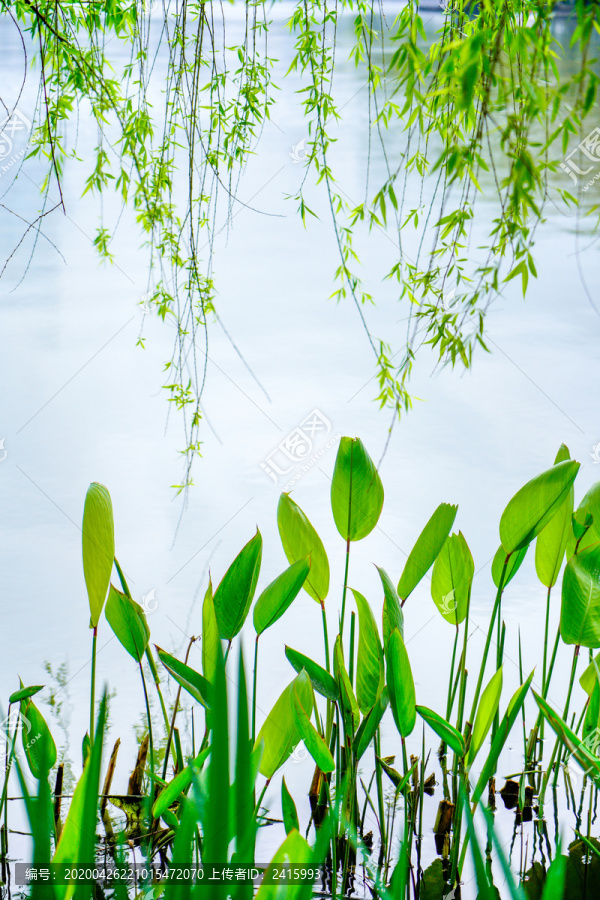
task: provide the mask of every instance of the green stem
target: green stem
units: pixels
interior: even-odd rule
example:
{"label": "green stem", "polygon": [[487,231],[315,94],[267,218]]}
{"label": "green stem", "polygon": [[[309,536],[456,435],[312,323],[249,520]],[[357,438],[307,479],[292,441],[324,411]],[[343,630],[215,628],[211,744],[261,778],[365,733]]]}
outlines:
{"label": "green stem", "polygon": [[330,672],[330,655],[328,633],[326,613],[325,608],[324,602],[322,599],[320,603],[322,615],[322,622],[324,639],[325,653],[325,660],[326,668],[327,672]]}
{"label": "green stem", "polygon": [[379,816],[381,837],[380,863],[387,858],[387,840],[385,822],[384,797],[381,766],[378,761],[378,757],[380,757],[380,729],[378,728],[375,734],[374,746],[375,766]]}
{"label": "green stem", "polygon": [[349,659],[349,669],[348,674],[351,685],[354,685],[354,658],[355,636],[355,614],[353,610],[351,614],[350,625],[350,636]]}
{"label": "green stem", "polygon": [[253,689],[252,712],[252,745],[255,741],[256,709],[257,689],[257,677],[258,655],[258,649],[259,635],[257,634],[255,642],[254,662],[253,679]]}
{"label": "green stem", "polygon": [[448,721],[450,720],[453,697],[453,690],[452,690],[454,679],[454,672],[457,648],[459,637],[459,627],[457,624],[456,629],[452,655],[450,674],[448,685],[446,719]]}
{"label": "green stem", "polygon": [[496,618],[500,605],[508,563],[511,554],[508,554],[505,559],[490,621],[482,660],[469,721],[473,723],[479,700],[483,680],[494,626]]}
{"label": "green stem", "polygon": [[142,660],[139,660],[139,667],[143,688],[148,723],[150,758],[150,766],[152,785],[151,795],[153,794],[154,780],[154,751],[152,725],[149,701],[146,682],[143,670]]}
{"label": "green stem", "polygon": [[343,638],[343,632],[345,613],[346,598],[348,578],[349,569],[350,547],[350,540],[348,537],[346,544],[345,572],[344,576],[343,593],[342,606],[340,622],[340,634]]}
{"label": "green stem", "polygon": [[90,747],[92,746],[94,737],[94,723],[95,701],[95,688],[96,666],[97,634],[97,626],[95,626],[93,630],[92,650],[91,673],[90,698],[90,727],[89,731],[90,743]]}

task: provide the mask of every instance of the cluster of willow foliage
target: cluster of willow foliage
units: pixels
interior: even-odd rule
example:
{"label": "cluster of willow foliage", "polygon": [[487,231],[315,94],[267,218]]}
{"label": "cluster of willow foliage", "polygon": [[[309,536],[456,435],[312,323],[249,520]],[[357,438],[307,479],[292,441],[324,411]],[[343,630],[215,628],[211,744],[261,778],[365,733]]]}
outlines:
{"label": "cluster of willow foliage", "polygon": [[[193,865],[227,869],[261,864],[256,835],[280,813],[285,836],[258,890],[258,900],[311,897],[315,883],[332,899],[349,895],[360,872],[371,893],[386,900],[441,900],[473,895],[467,856],[471,854],[478,899],[498,898],[494,878],[502,877],[504,896],[517,900],[593,900],[600,884],[600,842],[592,835],[600,774],[600,656],[592,654],[600,645],[600,481],[574,506],[574,483],[580,466],[562,445],[552,467],[525,484],[509,501],[499,521],[500,544],[491,568],[497,594],[490,605],[483,651],[469,642],[474,561],[463,533],[453,531],[458,507],[443,502],[433,513],[414,544],[397,583],[381,568],[382,616],[379,626],[372,601],[349,583],[349,557],[377,525],[384,502],[383,484],[361,440],[344,437],[340,443],[331,485],[331,511],[345,551],[345,577],[339,607],[333,610],[328,552],[306,514],[288,494],[281,495],[277,513],[278,530],[289,567],[261,587],[263,540],[259,531],[243,546],[215,588],[210,579],[201,607],[201,633],[192,638],[183,661],[154,644],[143,608],[134,600],[116,556],[112,504],[108,489],[94,482],[87,492],[83,520],[83,565],[93,637],[89,731],[83,739],[83,769],[64,820],[61,815],[62,772],[52,734],[33,698],[42,686],[21,687],[10,696],[6,733],[7,760],[0,804],[3,872],[8,859],[8,783],[16,766],[34,840],[32,863],[63,873],[56,886],[32,883],[31,897],[58,898],[91,896],[94,868],[104,859],[124,868],[139,849],[148,864],[142,887],[167,900],[197,896],[190,877],[178,880]],[[147,722],[126,796],[112,790],[119,740],[105,764],[106,695],[97,706],[95,693],[97,635],[108,626],[140,672]],[[505,696],[506,631],[501,612],[505,591],[534,545],[536,573],[547,591],[542,667],[526,676],[519,638],[519,685],[510,698]],[[438,712],[422,703],[404,636],[412,594],[431,569],[431,596],[454,641],[449,673],[437,677],[447,688],[446,706]],[[302,589],[315,601],[315,618],[323,624],[323,651],[312,647],[309,656],[286,644],[291,679],[261,723],[257,698],[267,667],[259,667],[260,637],[283,617]],[[508,856],[494,824],[497,794],[511,798],[516,830],[532,821],[532,864],[526,869],[528,852]],[[574,839],[563,854],[566,810],[553,798],[564,824],[553,836],[545,811],[547,788],[556,786],[561,772],[575,815]],[[315,768],[305,770],[308,802],[298,807],[282,774],[301,741]],[[573,646],[573,661],[563,710],[557,712],[548,701],[559,645]],[[494,785],[506,746],[522,731],[522,767],[499,792]],[[211,885],[211,897],[253,897],[252,883]],[[581,710],[573,710],[573,690],[582,648],[589,649],[589,661],[579,680],[586,698]],[[244,659],[242,631],[251,618],[255,649],[251,685]],[[185,698],[196,712],[191,738],[180,733],[178,714]],[[561,578],[560,621],[554,640],[551,635],[553,588]],[[439,783],[442,795],[435,820],[435,854],[429,838],[431,797]],[[280,785],[282,803],[265,809],[267,787]],[[165,675],[178,687],[171,710],[163,697]],[[159,722],[150,715],[149,679],[160,703]],[[277,881],[276,868],[301,873],[297,882]],[[200,640],[201,671],[194,667],[189,651]],[[92,872],[85,884],[73,883],[73,868]],[[97,829],[101,818],[107,836],[99,856]],[[114,808],[127,813],[127,823],[110,816]],[[38,788],[32,796],[26,767]],[[330,646],[329,631],[335,620],[336,637]],[[118,897],[127,900],[127,886],[121,884]],[[548,742],[548,724],[556,737]]]}
{"label": "cluster of willow foliage", "polygon": [[[470,366],[476,346],[485,347],[485,315],[506,280],[520,277],[524,292],[536,272],[534,242],[548,202],[577,206],[580,199],[558,167],[570,143],[586,136],[585,119],[596,104],[597,72],[593,51],[598,29],[598,3],[576,0],[567,32],[571,47],[563,47],[553,33],[554,0],[452,0],[438,18],[439,30],[427,36],[418,2],[409,0],[392,23],[382,2],[305,0],[294,3],[286,25],[265,0],[247,0],[240,35],[222,5],[202,0],[85,0],[2,0],[2,28],[16,27],[22,39],[25,72],[34,62],[40,83],[29,150],[47,163],[43,209],[26,231],[39,229],[44,216],[64,205],[61,185],[66,166],[77,156],[76,125],[78,115],[90,116],[97,129],[97,144],[87,170],[86,191],[120,196],[123,206],[133,210],[149,248],[148,305],[177,326],[174,352],[167,364],[166,390],[183,417],[185,432],[183,487],[191,483],[192,460],[200,449],[201,398],[205,382],[210,321],[216,316],[212,261],[218,209],[236,210],[238,186],[277,96],[269,39],[275,28],[289,28],[295,43],[289,71],[301,79],[300,94],[308,139],[305,176],[294,200],[304,221],[313,213],[306,201],[307,187],[319,185],[325,193],[339,252],[334,296],[351,300],[362,320],[379,379],[378,402],[399,414],[411,406],[409,382],[417,350],[430,344],[441,364]],[[366,172],[365,201],[353,206],[339,183],[332,158],[337,125],[345,113],[337,105],[334,85],[341,54],[336,37],[343,17],[352,17],[355,37],[349,53],[368,84],[369,156],[377,150],[386,164],[384,182],[375,185]],[[355,235],[359,225],[386,229],[396,246],[392,267],[380,277],[397,283],[397,295],[407,326],[405,341],[397,347],[371,333],[365,308],[373,299],[362,284]],[[478,248],[471,247],[472,228],[482,195],[479,181],[482,171],[492,174],[494,212]],[[100,223],[94,240],[100,254],[110,260],[121,217]],[[564,78],[556,61],[571,55]],[[58,189],[59,203],[50,205],[49,188]]]}

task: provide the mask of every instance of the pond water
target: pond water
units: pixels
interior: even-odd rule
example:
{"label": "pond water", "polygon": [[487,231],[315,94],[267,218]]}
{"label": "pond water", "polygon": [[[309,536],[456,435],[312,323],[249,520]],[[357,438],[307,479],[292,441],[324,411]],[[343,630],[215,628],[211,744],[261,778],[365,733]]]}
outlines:
{"label": "pond water", "polygon": [[[304,229],[290,199],[304,173],[292,150],[307,138],[294,79],[282,81],[294,44],[283,25],[291,7],[274,8],[272,50],[279,62],[274,80],[284,88],[240,185],[239,196],[264,214],[236,206],[233,225],[217,236],[214,261],[219,319],[210,331],[202,454],[185,508],[170,486],[180,480],[181,425],[174,410],[168,410],[162,368],[172,349],[173,331],[138,307],[147,284],[147,256],[126,216],[114,240],[115,266],[101,266],[92,243],[99,209],[88,197],[81,199],[82,167],[68,165],[62,185],[68,216],[58,210],[47,218],[34,253],[27,238],[3,275],[0,308],[3,460],[0,465],[2,606],[0,696],[5,699],[18,682],[51,684],[43,663],[66,664],[66,686],[57,693],[72,746],[78,748],[86,727],[91,639],[81,561],[80,524],[86,487],[93,479],[109,486],[115,511],[117,552],[136,598],[146,597],[153,640],[178,653],[201,627],[201,601],[210,570],[215,583],[258,524],[264,539],[262,586],[286,566],[274,518],[279,492],[293,483],[293,496],[308,514],[328,548],[332,572],[328,611],[333,633],[343,582],[344,544],[334,528],[328,491],[339,435],[359,435],[380,467],[387,498],[378,528],[351,552],[350,580],[380,612],[383,597],[374,563],[384,567],[396,582],[419,531],[440,501],[459,503],[458,520],[476,561],[471,636],[475,658],[493,599],[490,563],[498,544],[498,520],[507,501],[525,481],[550,465],[561,441],[581,463],[577,498],[600,477],[598,366],[599,315],[586,296],[581,273],[594,300],[599,290],[598,244],[586,221],[550,205],[536,245],[538,275],[524,302],[517,281],[509,283],[488,317],[490,354],[478,353],[471,372],[436,371],[433,356],[418,363],[412,387],[420,402],[394,429],[384,456],[391,416],[375,406],[374,360],[352,303],[330,301],[337,258],[326,207],[310,189],[321,218]],[[354,201],[362,196],[369,149],[365,73],[344,61],[351,41],[351,22],[340,32],[336,89],[343,116],[331,156],[341,188]],[[405,606],[407,643],[415,676],[418,702],[441,710],[454,633],[436,612],[426,578]],[[114,788],[124,792],[135,751],[134,724],[141,724],[143,699],[135,667],[103,621],[99,638],[98,679],[113,691],[111,738],[123,738]],[[313,655],[321,652],[320,610],[305,594],[262,639],[259,708],[265,714],[293,673],[283,653],[284,642]],[[518,682],[517,638],[520,631],[526,672],[541,658],[545,591],[537,581],[531,553],[506,594],[503,611],[507,627],[505,698]],[[401,348],[407,312],[382,276],[394,258],[391,237],[376,230],[359,238],[363,275],[378,305],[364,311],[372,332]],[[15,181],[11,170],[0,175],[3,204],[27,218],[38,208],[39,167],[28,160]],[[317,430],[306,462],[273,479],[264,467],[283,466],[277,446],[312,415]],[[17,96],[23,63],[17,38],[4,21],[0,30],[0,67],[5,103]],[[22,235],[21,223],[3,207],[0,213],[3,258],[8,256]],[[300,753],[286,778],[295,796],[308,789],[313,765]],[[570,653],[561,651],[550,702],[563,706]],[[495,215],[484,186],[472,245]],[[31,74],[18,107],[31,118],[36,78]],[[514,750],[508,753],[504,773],[519,770],[521,747],[515,728]],[[381,153],[372,141],[370,184],[383,176]],[[83,115],[78,125],[83,156],[95,137]],[[391,716],[382,741],[386,755],[398,751]],[[116,221],[118,208],[108,200],[104,209],[106,228]],[[249,625],[244,649],[250,662],[253,629]],[[265,854],[278,843],[276,834],[265,835]],[[430,32],[442,21],[432,12],[426,23]],[[266,800],[277,806],[278,778]],[[147,349],[135,348],[142,329]],[[76,773],[80,764],[78,751],[71,753]],[[58,742],[66,739],[55,721]]]}

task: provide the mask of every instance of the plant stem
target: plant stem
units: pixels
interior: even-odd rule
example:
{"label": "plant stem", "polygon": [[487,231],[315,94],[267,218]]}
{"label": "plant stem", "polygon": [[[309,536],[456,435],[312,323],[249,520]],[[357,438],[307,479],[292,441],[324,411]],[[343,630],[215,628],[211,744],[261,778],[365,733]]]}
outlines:
{"label": "plant stem", "polygon": [[257,634],[255,642],[254,660],[253,679],[253,689],[252,712],[252,728],[251,732],[252,736],[252,745],[255,741],[256,707],[257,689],[257,677],[258,655],[258,649],[259,635]]}
{"label": "plant stem", "polygon": [[[139,667],[143,688],[148,723],[150,758],[150,769],[152,778],[151,779],[154,783],[154,751],[152,725],[149,701],[146,682],[143,670],[142,660],[139,660]],[[153,783],[152,788],[155,787]]]}
{"label": "plant stem", "polygon": [[340,621],[340,634],[343,640],[343,633],[345,613],[346,598],[348,578],[349,569],[350,547],[350,539],[348,538],[346,545],[345,572],[344,577],[342,607]]}
{"label": "plant stem", "polygon": [[350,627],[350,636],[349,659],[349,668],[348,673],[351,685],[354,685],[354,659],[355,637],[355,614],[353,610],[351,614]]}
{"label": "plant stem", "polygon": [[508,562],[510,558],[510,554],[508,554],[505,559],[498,587],[494,605],[488,629],[484,651],[479,673],[469,722],[473,723],[479,700],[492,635],[496,617],[499,609],[504,585]]}
{"label": "plant stem", "polygon": [[324,601],[321,599],[320,603],[322,615],[322,622],[324,639],[325,653],[325,659],[326,671],[330,673],[330,655],[328,634],[327,621]]}
{"label": "plant stem", "polygon": [[93,743],[94,735],[94,722],[95,700],[95,687],[96,665],[97,635],[97,625],[93,628],[92,650],[91,673],[90,698],[90,727],[89,731],[90,743],[90,747]]}

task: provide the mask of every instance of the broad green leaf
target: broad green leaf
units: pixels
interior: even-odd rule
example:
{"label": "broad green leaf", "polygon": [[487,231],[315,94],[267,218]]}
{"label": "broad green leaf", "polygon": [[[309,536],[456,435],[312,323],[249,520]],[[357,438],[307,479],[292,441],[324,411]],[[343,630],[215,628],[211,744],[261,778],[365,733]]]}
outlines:
{"label": "broad green leaf", "polygon": [[412,733],[416,722],[416,704],[414,683],[408,655],[401,635],[398,629],[394,629],[390,636],[386,650],[387,682],[390,703],[397,728],[403,738],[405,738]]}
{"label": "broad green leaf", "polygon": [[577,644],[590,648],[600,648],[600,544],[594,544],[579,552],[568,561],[563,575],[560,629],[562,640],[568,644]]}
{"label": "broad green leaf", "polygon": [[207,747],[188,765],[169,782],[164,787],[160,792],[152,808],[152,816],[156,819],[160,818],[187,790],[193,779],[194,767],[201,768],[210,753],[211,748]]}
{"label": "broad green leaf", "polygon": [[468,758],[469,765],[473,762],[485,739],[498,709],[501,695],[503,679],[502,668],[501,666],[492,677],[482,694],[479,703],[472,732]]}
{"label": "broad green leaf", "polygon": [[459,532],[448,537],[434,564],[431,585],[431,595],[438,609],[445,620],[457,626],[465,619],[467,611],[474,573],[474,564],[472,556],[464,536]]}
{"label": "broad green leaf", "polygon": [[150,638],[150,632],[143,609],[134,601],[111,585],[105,611],[106,618],[114,633],[127,652],[139,663],[143,657]]}
{"label": "broad green leaf", "polygon": [[476,804],[481,797],[488,783],[489,778],[495,773],[497,762],[519,713],[523,705],[534,675],[533,670],[527,680],[517,690],[513,695],[508,705],[505,715],[500,720],[498,729],[492,741],[491,747],[477,782],[471,801]]}
{"label": "broad green leaf", "polygon": [[384,714],[389,704],[389,699],[387,687],[384,687],[379,696],[375,704],[368,714],[363,718],[354,738],[353,744],[353,748],[357,761],[361,758],[369,746],[380,724]]}
{"label": "broad green leaf", "polygon": [[[237,860],[254,859],[257,825],[257,820],[254,813],[255,799],[254,791],[257,772],[254,767],[250,729],[250,722],[246,676],[242,647],[240,646],[238,662],[238,680],[235,767],[235,786],[232,792],[235,805],[235,843]],[[252,900],[252,888],[238,892],[238,900]]]}
{"label": "broad green leaf", "polygon": [[262,550],[262,538],[258,528],[255,536],[245,545],[227,571],[214,594],[214,608],[219,630],[219,634],[222,639],[231,640],[239,633],[245,621],[253,599],[260,570]]}
{"label": "broad green leaf", "polygon": [[[503,590],[517,573],[526,555],[529,545],[522,549],[509,555],[503,582]],[[501,544],[494,557],[492,564],[492,578],[496,588],[499,588],[504,569],[504,565],[507,559],[507,553]]]}
{"label": "broad green leaf", "polygon": [[570,728],[545,700],[534,691],[534,697],[540,709],[562,743],[584,769],[591,772],[595,782],[600,778],[600,760]]}
{"label": "broad green leaf", "polygon": [[20,701],[21,717],[21,734],[23,746],[29,767],[33,776],[38,779],[46,774],[56,764],[57,754],[56,746],[48,726],[42,714],[32,701],[28,698]]}
{"label": "broad green leaf", "polygon": [[567,560],[574,554],[576,543],[579,542],[578,550],[582,550],[591,545],[600,542],[600,480],[590,487],[581,501],[575,513],[576,521],[580,523],[579,534],[575,535],[571,529],[567,542]]}
{"label": "broad green leaf", "polygon": [[409,770],[403,776],[383,759],[377,757],[377,760],[394,785],[398,794],[410,780],[411,776],[419,764],[416,760]]}
{"label": "broad green leaf", "polygon": [[286,833],[287,835],[293,830],[299,831],[299,819],[294,801],[287,787],[284,776],[282,777],[281,796],[283,820]]}
{"label": "broad green leaf", "polygon": [[465,753],[465,744],[462,735],[449,723],[442,717],[429,708],[422,706],[417,706],[416,709],[419,714],[430,726],[441,739],[445,743],[460,757],[463,757]]}
{"label": "broad green leaf", "polygon": [[586,710],[582,730],[583,741],[587,741],[591,734],[591,740],[594,741],[595,737],[598,733],[598,728],[600,717],[600,681],[597,680],[592,691]]}
{"label": "broad green leaf", "polygon": [[[222,650],[219,642],[211,689],[211,750],[206,782],[207,790],[206,804],[203,808],[204,815],[201,820],[203,839],[203,853],[206,860],[227,860],[230,840],[233,828],[232,803],[232,791],[230,785],[228,700],[225,667]],[[212,900],[225,899],[229,893],[226,885],[218,892],[211,888]]]}
{"label": "broad green leaf", "polygon": [[309,558],[305,558],[294,563],[265,588],[256,602],[253,613],[253,620],[256,633],[260,634],[280,618],[289,607],[301,589],[310,570]]}
{"label": "broad green leaf", "polygon": [[312,849],[306,840],[301,836],[297,830],[293,829],[288,833],[286,838],[275,854],[266,870],[262,882],[256,895],[256,900],[300,900],[307,892],[307,885],[300,883],[282,882],[280,878],[274,877],[273,873],[281,872],[282,866],[291,865],[295,867],[306,868],[314,863]]}
{"label": "broad green leaf", "polygon": [[100,484],[92,483],[89,487],[85,499],[82,530],[82,549],[83,567],[90,608],[91,627],[97,627],[108,591],[115,552],[113,514],[111,499],[107,488]]}
{"label": "broad green leaf", "polygon": [[398,593],[389,576],[383,568],[376,567],[381,579],[384,591],[384,600],[382,614],[382,631],[384,648],[387,647],[390,634],[397,627],[402,637],[404,636],[404,618]]}
{"label": "broad green leaf", "polygon": [[318,603],[323,603],[328,594],[330,575],[328,559],[324,546],[319,536],[303,511],[287,493],[282,493],[278,504],[277,515],[277,522],[280,536],[285,554],[289,563],[294,563],[306,557],[310,558],[310,571],[303,586],[307,593]]}
{"label": "broad green leaf", "polygon": [[284,690],[276,702],[259,732],[255,743],[255,747],[264,741],[264,748],[259,771],[269,780],[277,770],[289,757],[301,739],[301,735],[297,726],[293,710],[293,692],[296,685],[301,706],[308,712],[312,709],[312,691],[310,681],[306,673],[301,672]]}
{"label": "broad green leaf", "polygon": [[183,662],[178,660],[157,646],[156,649],[160,660],[175,681],[195,699],[205,707],[210,706],[210,695],[211,687],[208,681],[205,677]]}
{"label": "broad green leaf", "polygon": [[598,678],[596,670],[600,671],[600,653],[598,653],[590,663],[581,676],[579,680],[581,686],[586,693],[590,696],[593,690]]}
{"label": "broad green leaf", "polygon": [[342,712],[344,718],[345,726],[347,732],[353,734],[360,718],[360,714],[358,705],[345,665],[343,652],[343,648],[340,635],[338,635],[335,642],[334,649],[334,673],[339,687]]}
{"label": "broad green leaf", "polygon": [[[320,770],[325,773],[333,772],[335,764],[329,749],[310,721],[310,713],[312,709],[312,701],[308,714],[304,707],[299,692],[298,684],[295,683],[292,693],[292,708],[296,725],[304,744]],[[308,683],[312,700],[312,689],[308,676],[306,671],[297,678],[304,678],[304,683]]]}
{"label": "broad green leaf", "polygon": [[371,609],[365,597],[353,588],[352,592],[357,606],[359,619],[359,634],[357,658],[356,685],[356,697],[360,711],[365,714],[373,707],[385,683],[385,675],[383,653],[375,619]]}
{"label": "broad green leaf", "polygon": [[34,695],[43,689],[44,685],[37,685],[35,686],[23,687],[9,696],[9,703],[12,704],[28,698]]}
{"label": "broad green leaf", "polygon": [[212,591],[212,584],[210,580],[203,602],[202,613],[202,640],[201,645],[202,665],[203,676],[213,685],[218,658],[221,653],[220,634],[215,609]]}
{"label": "broad green leaf", "polygon": [[[539,534],[536,541],[535,564],[538,577],[542,584],[549,588],[555,585],[558,578],[564,557],[568,538],[572,531],[571,524],[574,502],[574,490],[572,485],[562,503],[548,523]],[[562,444],[555,459],[555,465],[570,459],[568,448]]]}
{"label": "broad green leaf", "polygon": [[193,776],[193,772],[192,767],[188,765],[171,780],[160,792],[152,808],[152,816],[156,819],[160,818],[169,807],[175,803],[188,788],[192,782]]}
{"label": "broad green leaf", "polygon": [[377,524],[383,506],[384,494],[382,483],[376,468],[360,439],[356,438],[342,437],[339,446],[331,486],[331,503],[334,520],[338,531],[345,540],[358,541],[367,536]]}
{"label": "broad green leaf", "polygon": [[560,506],[570,490],[579,469],[579,463],[569,460],[558,464],[534,478],[521,488],[510,501],[503,512],[500,523],[500,537],[502,545],[508,554],[526,547],[543,529]]}
{"label": "broad green leaf", "polygon": [[458,506],[442,503],[435,511],[425,526],[411,551],[405,564],[403,572],[398,585],[398,594],[402,601],[406,600],[436,560],[452,528],[456,515]]}
{"label": "broad green leaf", "polygon": [[298,673],[305,669],[315,690],[323,696],[336,703],[340,697],[338,685],[334,678],[323,668],[311,659],[298,651],[297,651],[285,645],[285,654],[294,669]]}
{"label": "broad green leaf", "polygon": [[[94,857],[96,842],[98,803],[100,788],[100,775],[102,748],[105,735],[106,713],[106,694],[101,700],[94,736],[93,745],[87,757],[83,772],[76,786],[66,819],[62,827],[52,862],[57,865],[87,866]],[[60,900],[66,900],[76,894],[76,884],[53,886],[54,896]]]}

